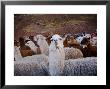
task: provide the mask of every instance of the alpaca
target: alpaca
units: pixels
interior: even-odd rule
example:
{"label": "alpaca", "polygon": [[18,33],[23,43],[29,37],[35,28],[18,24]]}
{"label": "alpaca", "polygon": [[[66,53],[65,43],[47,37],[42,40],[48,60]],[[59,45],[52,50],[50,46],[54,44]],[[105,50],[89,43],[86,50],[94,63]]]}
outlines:
{"label": "alpaca", "polygon": [[[70,60],[65,60],[65,54],[63,45],[63,41],[61,37],[58,35],[56,34],[52,36],[51,41],[52,39],[49,49],[49,72],[51,76],[55,76],[68,75],[81,75],[79,76],[84,75],[89,75],[87,76],[92,75],[96,75],[96,69],[97,69],[96,67],[97,65],[93,63],[96,63],[96,57],[95,60],[90,58],[87,59],[89,60],[82,61],[82,57],[81,60],[74,60],[68,59]],[[84,74],[82,74],[82,71],[87,72]],[[66,63],[69,63],[67,66]],[[75,67],[76,62],[77,64]],[[69,74],[66,73],[68,72]]]}
{"label": "alpaca", "polygon": [[49,69],[50,75],[54,76],[58,75],[62,75],[63,73],[64,66],[65,54],[63,47],[63,43],[62,39],[59,35],[55,34],[56,35],[53,35],[51,39],[51,43],[49,49]]}
{"label": "alpaca", "polygon": [[24,38],[20,37],[19,39],[20,47],[19,49],[22,56],[23,57],[35,55],[36,53],[32,50],[31,49],[29,46],[25,45],[25,41]]}
{"label": "alpaca", "polygon": [[40,54],[41,55],[36,55],[25,57],[20,60],[14,61],[14,75],[17,76],[48,76],[49,75],[48,68],[48,57],[46,55]]}
{"label": "alpaca", "polygon": [[35,46],[35,45],[32,41],[28,40],[25,44],[25,45],[30,47],[36,54],[37,52],[37,48],[39,47]]}
{"label": "alpaca", "polygon": [[73,59],[65,60],[64,74],[62,75],[67,76],[97,76],[97,58],[95,57],[88,57],[84,58],[80,58],[72,60]]}
{"label": "alpaca", "polygon": [[49,55],[49,46],[47,42],[45,37],[42,35],[38,35],[34,37],[35,42],[36,41],[40,48],[42,54]]}
{"label": "alpaca", "polygon": [[64,49],[65,53],[65,60],[72,59],[83,58],[83,54],[80,49],[74,48],[65,47]]}
{"label": "alpaca", "polygon": [[89,39],[88,38],[84,38],[81,42],[81,45],[84,47],[80,50],[83,52],[84,57],[91,57],[92,56],[97,57],[97,47],[96,46],[92,46]]}
{"label": "alpaca", "polygon": [[69,38],[68,43],[69,47],[75,47],[79,46],[79,44],[76,40],[76,39],[73,38],[75,37],[70,37],[70,40]]}
{"label": "alpaca", "polygon": [[48,57],[47,56],[43,54],[35,55],[30,56],[22,57],[20,52],[19,47],[15,46],[15,50],[16,48],[15,52],[14,57],[15,55],[14,68],[14,75],[17,76],[45,76],[49,75],[48,68]]}
{"label": "alpaca", "polygon": [[77,36],[76,41],[80,44],[83,39],[83,37],[81,36],[79,37],[78,38]]}
{"label": "alpaca", "polygon": [[41,51],[38,45],[37,47],[34,42],[30,40],[29,40],[27,41],[26,41],[25,45],[30,47],[33,52],[37,54],[41,54]]}

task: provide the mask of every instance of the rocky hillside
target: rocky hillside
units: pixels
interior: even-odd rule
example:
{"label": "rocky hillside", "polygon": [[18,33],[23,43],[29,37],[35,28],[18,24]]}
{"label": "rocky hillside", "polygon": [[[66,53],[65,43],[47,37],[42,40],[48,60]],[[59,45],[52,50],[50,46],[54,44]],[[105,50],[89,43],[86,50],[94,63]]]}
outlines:
{"label": "rocky hillside", "polygon": [[15,39],[17,40],[20,36],[24,36],[27,35],[27,36],[39,34],[39,33],[44,35],[47,36],[51,33],[56,33],[60,34],[69,33],[73,34],[81,32],[85,32],[84,31],[88,33],[95,32],[97,28],[97,15],[95,14],[15,14],[14,17],[14,31]]}

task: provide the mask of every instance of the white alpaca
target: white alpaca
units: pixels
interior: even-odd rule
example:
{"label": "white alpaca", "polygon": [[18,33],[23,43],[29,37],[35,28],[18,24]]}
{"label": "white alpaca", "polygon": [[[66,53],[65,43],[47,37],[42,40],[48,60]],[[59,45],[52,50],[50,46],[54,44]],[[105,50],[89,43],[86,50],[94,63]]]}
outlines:
{"label": "white alpaca", "polygon": [[65,51],[64,53],[62,38],[58,35],[57,34],[53,36],[52,35],[51,42],[49,49],[49,69],[50,75],[55,76],[64,74],[63,73],[64,65],[65,55]]}
{"label": "white alpaca", "polygon": [[41,55],[36,55],[25,57],[20,60],[16,61],[14,61],[14,75],[17,76],[45,76],[49,75],[48,68],[48,57],[46,55],[40,54]]}
{"label": "white alpaca", "polygon": [[15,46],[15,50],[14,57],[15,55],[14,68],[14,75],[17,76],[44,76],[49,75],[48,68],[48,57],[46,55],[42,54],[38,55],[34,55],[25,57],[22,57],[20,52],[19,47]]}
{"label": "white alpaca", "polygon": [[42,35],[38,35],[34,37],[34,40],[38,42],[37,43],[40,47],[41,53],[47,55],[49,54],[49,46],[46,40],[46,39],[47,38]]}
{"label": "white alpaca", "polygon": [[64,74],[62,75],[67,76],[96,76],[97,74],[97,57],[88,57],[84,58],[80,58],[72,60],[73,59],[65,60]]}
{"label": "white alpaca", "polygon": [[66,75],[73,75],[77,76],[80,75],[78,76],[85,75],[89,75],[87,76],[91,75],[94,76],[92,75],[97,75],[97,61],[96,59],[98,58],[84,58],[84,62],[82,59],[83,59],[82,57],[79,61],[78,59],[73,60],[69,59],[71,60],[65,60],[65,53],[64,51],[62,38],[58,35],[53,35],[51,41],[52,39],[49,49],[49,71],[51,76],[55,76]]}
{"label": "white alpaca", "polygon": [[27,41],[25,45],[30,47],[32,51],[35,51],[33,52],[37,53],[37,49],[38,47],[34,44],[35,43],[29,40],[28,43]]}

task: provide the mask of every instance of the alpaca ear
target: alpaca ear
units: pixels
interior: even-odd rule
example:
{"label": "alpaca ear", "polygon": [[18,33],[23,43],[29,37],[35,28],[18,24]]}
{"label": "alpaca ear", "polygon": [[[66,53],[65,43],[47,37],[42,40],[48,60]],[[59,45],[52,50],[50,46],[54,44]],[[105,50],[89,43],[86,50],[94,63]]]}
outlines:
{"label": "alpaca ear", "polygon": [[62,40],[62,38],[59,38],[59,40]]}
{"label": "alpaca ear", "polygon": [[50,40],[52,41],[52,37]]}

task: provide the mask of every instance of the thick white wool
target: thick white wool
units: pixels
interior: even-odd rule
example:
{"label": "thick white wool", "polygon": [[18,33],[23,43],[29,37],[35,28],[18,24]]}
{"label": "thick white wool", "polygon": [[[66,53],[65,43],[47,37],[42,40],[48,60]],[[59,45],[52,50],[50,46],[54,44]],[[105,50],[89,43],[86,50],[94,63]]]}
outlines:
{"label": "thick white wool", "polygon": [[[49,48],[49,71],[51,76],[52,75],[52,76],[58,76],[58,75],[62,75],[63,74],[63,69],[64,69],[65,52],[64,52],[64,49],[61,44],[62,44],[62,41],[60,40],[61,41],[57,40],[57,44],[56,45],[54,41],[51,41],[51,43]],[[61,44],[60,44],[61,43]],[[59,44],[60,44],[60,45]]]}
{"label": "thick white wool", "polygon": [[49,75],[48,68],[48,57],[44,55],[33,55],[35,56],[30,56],[22,58],[22,60],[16,61],[14,63],[14,75],[17,76],[44,76]]}
{"label": "thick white wool", "polygon": [[65,54],[65,60],[72,59],[82,58],[83,57],[83,53],[79,50],[81,49],[73,48],[66,47],[64,48]]}
{"label": "thick white wool", "polygon": [[47,56],[43,54],[38,54],[40,55],[36,55],[28,56],[21,59],[24,61],[37,61],[38,64],[41,64],[42,62],[47,63],[48,61],[48,56]]}
{"label": "thick white wool", "polygon": [[97,74],[97,57],[88,57],[86,58],[81,58],[73,60],[69,59],[70,60],[65,60],[64,75],[67,76],[96,76]]}
{"label": "thick white wool", "polygon": [[60,38],[63,39],[57,34],[56,34],[52,36],[51,40],[59,40]]}
{"label": "thick white wool", "polygon": [[41,35],[38,35],[34,37],[35,41],[37,41],[37,43],[40,47],[41,53],[47,55],[49,55],[49,46],[47,42],[45,37]]}

